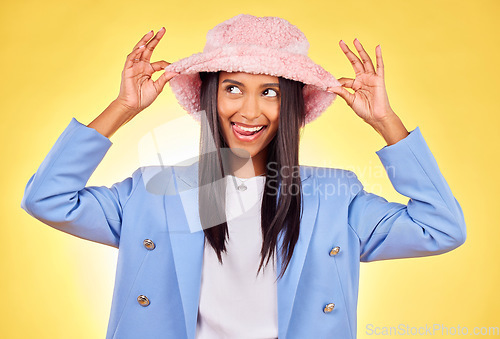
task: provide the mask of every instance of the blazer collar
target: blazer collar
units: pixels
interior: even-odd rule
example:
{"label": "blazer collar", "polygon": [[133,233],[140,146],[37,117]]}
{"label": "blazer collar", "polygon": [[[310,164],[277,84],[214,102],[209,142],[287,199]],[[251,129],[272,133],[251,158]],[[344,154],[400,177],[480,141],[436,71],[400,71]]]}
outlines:
{"label": "blazer collar", "polygon": [[[200,292],[204,245],[204,234],[199,220],[198,201],[198,162],[188,166],[171,168],[174,179],[177,195],[164,195],[165,208],[176,272],[183,306],[188,338],[194,339],[196,327]],[[286,337],[299,281],[316,219],[318,207],[318,197],[313,188],[315,179],[310,168],[301,166],[300,170],[303,192],[303,211],[300,228],[300,234],[292,258],[284,275],[278,282],[278,321],[280,338]],[[278,254],[277,267],[277,273],[279,274],[282,263]],[[283,239],[279,236],[276,251],[281,248]]]}

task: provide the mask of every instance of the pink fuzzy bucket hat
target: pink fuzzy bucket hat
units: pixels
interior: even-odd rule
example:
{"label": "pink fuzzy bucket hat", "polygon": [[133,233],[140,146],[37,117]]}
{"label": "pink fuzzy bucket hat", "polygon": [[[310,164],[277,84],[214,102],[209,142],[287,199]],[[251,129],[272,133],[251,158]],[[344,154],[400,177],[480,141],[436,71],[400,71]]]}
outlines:
{"label": "pink fuzzy bucket hat", "polygon": [[200,121],[200,91],[201,81],[198,72],[215,72],[219,71],[234,72],[243,72],[255,74],[265,74],[295,80],[304,83],[303,92],[306,116],[305,123],[309,123],[319,117],[335,99],[336,94],[325,91],[328,87],[341,86],[335,77],[311,60],[307,55],[309,47],[309,43],[304,34],[295,26],[284,19],[277,17],[258,17],[246,14],[240,14],[217,25],[207,32],[206,44],[202,53],[197,53],[170,64],[164,70],[181,73],[169,81],[172,90],[181,106],[197,120]]}

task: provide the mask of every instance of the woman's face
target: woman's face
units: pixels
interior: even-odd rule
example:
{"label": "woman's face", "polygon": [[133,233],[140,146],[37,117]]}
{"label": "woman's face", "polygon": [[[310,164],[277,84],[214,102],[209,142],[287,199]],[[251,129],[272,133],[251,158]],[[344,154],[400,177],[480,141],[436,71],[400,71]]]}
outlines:
{"label": "woman's face", "polygon": [[278,78],[273,76],[259,74],[220,72],[219,77],[217,100],[218,111],[221,128],[225,140],[231,149],[238,148],[247,151],[254,161],[266,161],[267,151],[267,146],[276,134],[279,123],[280,104],[281,98]]}

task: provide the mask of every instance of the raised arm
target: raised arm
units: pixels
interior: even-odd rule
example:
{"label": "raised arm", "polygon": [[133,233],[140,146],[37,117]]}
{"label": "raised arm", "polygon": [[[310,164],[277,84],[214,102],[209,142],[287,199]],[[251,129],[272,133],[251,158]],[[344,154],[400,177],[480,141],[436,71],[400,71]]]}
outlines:
{"label": "raised arm", "polygon": [[111,145],[109,138],[120,127],[152,103],[163,89],[165,85],[176,73],[164,73],[155,81],[151,81],[151,75],[167,66],[168,62],[162,61],[150,63],[151,54],[163,35],[165,29],[161,29],[153,39],[151,31],[141,39],[127,57],[123,71],[119,96],[87,127],[74,119],[60,136],[36,172],[30,179],[26,187],[21,205],[30,215],[55,228],[82,238],[117,247],[120,239],[122,215],[123,209],[135,188],[141,181],[141,170],[136,171],[131,177],[110,187],[86,187],[89,178],[104,156]]}
{"label": "raised arm", "polygon": [[349,224],[360,239],[360,261],[369,261],[434,255],[447,252],[463,244],[466,238],[466,227],[463,212],[441,172],[419,129],[415,128],[407,137],[392,145],[386,146],[377,152],[396,191],[409,198],[407,205],[391,202],[377,195],[365,191],[362,185],[354,175],[350,178],[352,198],[349,207]]}
{"label": "raised arm", "polygon": [[374,128],[388,144],[377,152],[395,189],[409,198],[408,204],[392,203],[379,196],[365,191],[354,174],[350,181],[354,191],[349,208],[349,224],[360,239],[360,261],[370,261],[396,258],[425,256],[447,252],[461,245],[466,239],[466,229],[462,209],[452,193],[423,137],[418,128],[409,133],[390,106],[385,85],[383,60],[380,44],[375,49],[377,65],[376,69],[360,42],[355,38],[354,45],[360,57],[356,56],[342,40],[338,43],[355,70],[355,78],[339,78],[340,86],[327,89],[341,96],[357,115]]}
{"label": "raised arm", "polygon": [[153,31],[148,32],[135,46],[131,53],[127,57],[122,73],[120,91],[118,97],[95,119],[87,126],[93,128],[103,135],[109,138],[123,125],[129,121],[153,102],[163,90],[166,83],[178,73],[172,72],[165,72],[154,82],[151,77],[154,73],[162,70],[170,64],[163,60],[151,63],[150,59],[155,48],[165,34],[165,28],[161,28],[153,38]]}

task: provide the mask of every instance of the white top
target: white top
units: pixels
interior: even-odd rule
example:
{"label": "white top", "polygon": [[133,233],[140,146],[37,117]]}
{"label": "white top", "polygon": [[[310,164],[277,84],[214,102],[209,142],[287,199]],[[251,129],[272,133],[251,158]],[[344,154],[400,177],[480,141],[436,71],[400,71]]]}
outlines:
{"label": "white top", "polygon": [[[276,273],[276,256],[256,276],[260,260],[260,252],[262,244],[261,221],[261,204],[265,181],[265,176],[258,176],[247,179],[242,179],[228,175],[226,194],[226,213],[229,235],[229,239],[226,245],[227,253],[222,253],[223,265],[220,264],[214,250],[206,240],[205,244],[201,283],[196,339],[226,339],[253,338],[266,339],[278,337],[277,296]],[[235,188],[242,183],[248,188],[243,191]]]}

